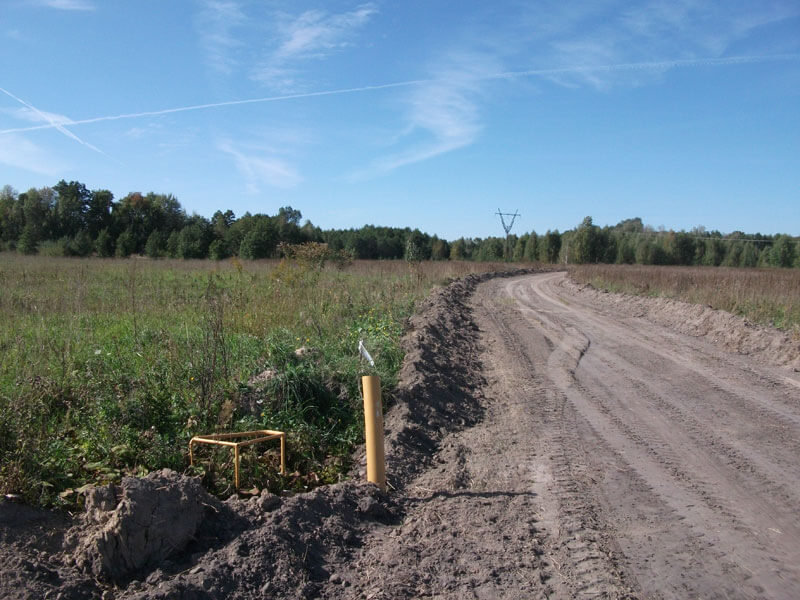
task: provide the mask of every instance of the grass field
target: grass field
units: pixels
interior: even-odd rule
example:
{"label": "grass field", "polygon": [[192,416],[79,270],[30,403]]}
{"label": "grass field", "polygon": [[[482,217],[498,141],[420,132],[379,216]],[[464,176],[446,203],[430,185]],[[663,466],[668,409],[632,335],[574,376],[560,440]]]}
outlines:
{"label": "grass field", "polygon": [[[402,358],[399,342],[415,303],[434,286],[471,272],[493,270],[499,265],[453,262],[412,265],[402,262],[357,262],[344,268],[293,261],[180,261],[63,259],[0,254],[0,491],[23,495],[28,502],[46,505],[75,504],[82,485],[102,483],[164,467],[187,471],[187,444],[191,436],[204,433],[269,428],[287,431],[289,476],[277,475],[277,450],[265,446],[243,456],[243,485],[294,490],[336,480],[347,468],[348,455],[363,433],[358,378],[367,371],[356,350],[360,338],[372,353],[386,394],[393,388]],[[205,451],[196,471],[216,493],[231,492],[232,469],[228,452]],[[247,384],[260,373],[259,385]]]}
{"label": "grass field", "polygon": [[800,269],[744,269],[717,267],[669,267],[613,265],[581,265],[569,267],[571,276],[578,281],[592,285],[598,289],[639,295],[667,297],[693,303],[704,304],[736,314],[756,323],[768,325],[800,335]]}

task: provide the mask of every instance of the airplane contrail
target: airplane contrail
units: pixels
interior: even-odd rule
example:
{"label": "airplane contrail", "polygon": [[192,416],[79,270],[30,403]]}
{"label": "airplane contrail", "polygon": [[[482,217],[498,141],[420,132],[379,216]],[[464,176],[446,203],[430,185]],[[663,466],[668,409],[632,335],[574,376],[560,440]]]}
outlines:
{"label": "airplane contrail", "polygon": [[[175,113],[250,104],[281,101],[322,96],[346,94],[391,88],[412,86],[433,81],[423,79],[400,82],[332,90],[327,90],[268,97],[228,101],[194,105],[165,109],[90,118],[78,120],[72,120],[66,124],[70,126],[117,120],[140,118],[150,116],[157,116]],[[23,132],[54,128],[58,126],[54,123],[12,129],[0,130],[0,134]]]}
{"label": "airplane contrail", "polygon": [[492,79],[511,78],[529,76],[542,76],[575,73],[602,71],[645,70],[668,69],[686,67],[719,66],[765,62],[775,60],[800,60],[800,54],[778,54],[776,55],[752,56],[737,56],[721,58],[685,59],[632,63],[621,63],[609,65],[596,65],[572,66],[560,68],[538,69],[500,73],[486,77]]}
{"label": "airplane contrail", "polygon": [[[43,127],[48,128],[54,128],[69,138],[72,139],[96,152],[108,157],[107,154],[95,146],[83,140],[72,132],[65,128],[62,124],[57,122],[49,115],[41,111],[34,106],[5,89],[0,86],[0,91],[4,93],[13,99],[34,112],[50,124]],[[73,124],[71,122],[67,124]]]}
{"label": "airplane contrail", "polygon": [[[311,92],[200,104],[187,106],[74,120],[61,124],[57,123],[36,109],[2,88],[0,90],[35,111],[47,120],[48,124],[0,130],[0,134],[7,134],[55,128],[68,136],[93,149],[99,151],[64,128],[64,124],[71,126],[118,120],[131,119],[234,106],[327,96],[357,93],[412,86],[435,82],[435,79],[418,79],[399,82]],[[739,56],[720,58],[683,59],[664,61],[575,66],[558,68],[536,69],[504,72],[483,76],[478,79],[488,80],[604,71],[669,69],[687,67],[721,66],[783,60],[799,60],[800,54],[776,54],[760,56]]]}

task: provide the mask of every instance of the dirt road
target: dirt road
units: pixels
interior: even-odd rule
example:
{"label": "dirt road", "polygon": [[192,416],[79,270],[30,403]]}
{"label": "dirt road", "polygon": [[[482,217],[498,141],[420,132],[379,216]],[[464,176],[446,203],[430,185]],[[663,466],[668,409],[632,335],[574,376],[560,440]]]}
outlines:
{"label": "dirt road", "polygon": [[[800,374],[790,367],[800,363],[800,343],[777,331],[755,331],[765,351],[748,357],[720,350],[725,340],[750,338],[754,328],[729,316],[711,315],[712,327],[690,306],[661,301],[647,302],[580,288],[559,272],[510,277],[470,276],[432,294],[411,320],[395,403],[386,418],[389,495],[356,479],[293,496],[232,497],[223,503],[207,495],[196,480],[166,470],[87,492],[87,512],[74,518],[0,501],[0,597],[105,600],[187,600],[283,598],[369,599],[436,598],[800,598]],[[678,327],[675,319],[698,322],[701,328]],[[700,338],[675,332],[701,329]]]}
{"label": "dirt road", "polygon": [[602,312],[560,273],[491,280],[479,285],[470,302],[479,329],[484,369],[483,416],[475,425],[444,437],[435,467],[426,470],[405,488],[405,516],[400,525],[376,529],[354,561],[333,578],[351,587],[324,590],[327,597],[409,598],[414,597],[469,598],[523,597],[800,598],[800,374],[755,363],[752,359],[719,351],[714,345],[625,314],[624,306]]}

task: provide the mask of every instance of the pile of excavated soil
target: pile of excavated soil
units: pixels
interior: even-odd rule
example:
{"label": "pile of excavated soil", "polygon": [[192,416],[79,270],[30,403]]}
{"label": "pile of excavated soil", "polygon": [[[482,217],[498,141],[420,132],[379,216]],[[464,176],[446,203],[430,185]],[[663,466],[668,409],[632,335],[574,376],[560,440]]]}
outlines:
{"label": "pile of excavated soil", "polygon": [[800,372],[800,339],[798,335],[759,325],[725,311],[714,309],[707,305],[693,304],[662,297],[656,298],[606,292],[565,278],[563,285],[569,288],[568,293],[583,297],[595,307],[615,313],[644,318],[651,322],[687,335],[704,338],[725,351],[751,356],[760,362],[784,366]]}
{"label": "pile of excavated soil", "polygon": [[348,482],[323,487],[308,493],[285,498],[266,493],[243,501],[234,496],[223,503],[206,492],[195,479],[165,469],[141,478],[124,478],[120,484],[94,488],[87,493],[87,511],[75,518],[6,502],[0,505],[0,594],[1,598],[131,599],[294,598],[315,597],[341,564],[373,523],[395,520],[398,511],[390,499],[372,484]]}
{"label": "pile of excavated soil", "polygon": [[[24,598],[182,599],[230,598],[237,599],[333,597],[352,584],[341,574],[363,539],[376,524],[398,521],[402,508],[374,485],[349,481],[286,498],[267,494],[246,500],[235,498],[222,502],[206,493],[195,479],[165,469],[142,478],[126,478],[118,485],[99,487],[87,492],[85,513],[74,517],[0,501],[0,597],[14,600]],[[404,341],[406,355],[393,407],[385,421],[388,477],[390,486],[397,491],[428,466],[445,435],[477,423],[483,414],[479,391],[483,383],[479,360],[478,331],[466,302],[477,284],[493,275],[471,275],[431,294],[410,320],[410,330]]]}
{"label": "pile of excavated soil", "polygon": [[96,487],[88,491],[86,497],[86,512],[80,525],[72,529],[68,538],[73,538],[76,547],[71,553],[78,569],[91,575],[118,584],[126,583],[131,577],[150,568],[155,568],[171,557],[180,554],[198,534],[207,512],[219,512],[219,503],[208,496],[197,479],[186,477],[167,470],[152,473],[144,478],[125,478],[119,486],[112,485]]}

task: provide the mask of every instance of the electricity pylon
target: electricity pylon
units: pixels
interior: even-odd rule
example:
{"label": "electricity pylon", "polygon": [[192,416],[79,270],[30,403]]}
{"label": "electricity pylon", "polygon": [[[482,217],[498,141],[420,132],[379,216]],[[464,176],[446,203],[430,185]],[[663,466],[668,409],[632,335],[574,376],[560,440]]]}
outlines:
{"label": "electricity pylon", "polygon": [[[505,261],[509,260],[509,241],[510,232],[512,228],[517,217],[521,216],[516,209],[514,214],[508,213],[502,213],[499,208],[496,214],[499,215],[502,225],[506,235],[505,254]],[[511,217],[511,221],[507,225],[504,217]]]}

